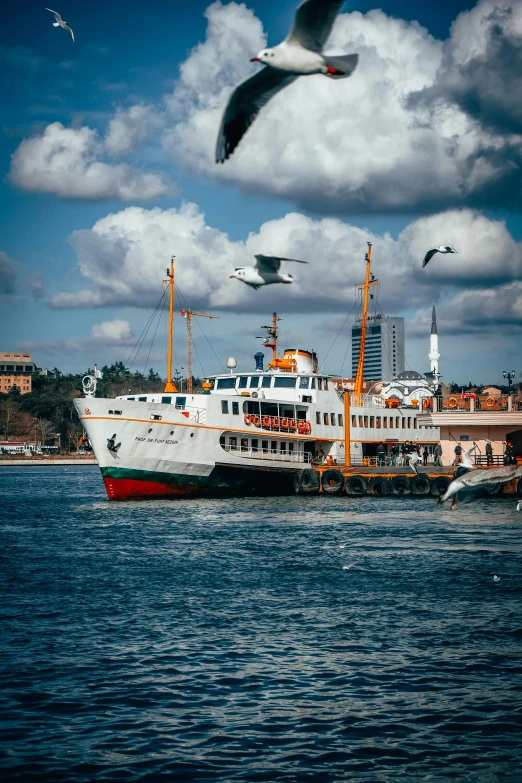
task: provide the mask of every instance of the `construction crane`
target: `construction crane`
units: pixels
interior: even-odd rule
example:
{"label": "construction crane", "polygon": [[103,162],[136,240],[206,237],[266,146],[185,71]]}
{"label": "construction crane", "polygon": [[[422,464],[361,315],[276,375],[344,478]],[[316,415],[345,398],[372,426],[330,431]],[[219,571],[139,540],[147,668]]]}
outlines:
{"label": "construction crane", "polygon": [[193,390],[192,353],[192,320],[193,316],[200,317],[219,318],[219,316],[204,313],[193,310],[189,308],[187,310],[181,309],[180,314],[181,316],[186,318],[187,324],[187,393],[191,394]]}

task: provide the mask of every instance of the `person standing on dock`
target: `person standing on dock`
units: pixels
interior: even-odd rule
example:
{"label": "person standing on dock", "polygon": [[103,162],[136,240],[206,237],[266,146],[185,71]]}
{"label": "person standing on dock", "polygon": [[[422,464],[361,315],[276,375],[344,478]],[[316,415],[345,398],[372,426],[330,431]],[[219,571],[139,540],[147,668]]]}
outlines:
{"label": "person standing on dock", "polygon": [[459,441],[455,447],[454,452],[455,454],[455,458],[453,464],[455,466],[461,463],[462,463],[462,448]]}
{"label": "person standing on dock", "polygon": [[489,466],[493,464],[493,451],[491,443],[488,439],[485,448],[487,466]]}
{"label": "person standing on dock", "polygon": [[441,443],[437,443],[434,449],[434,465],[437,466],[442,467],[442,448],[440,444]]}
{"label": "person standing on dock", "polygon": [[380,466],[385,466],[386,449],[383,443],[379,442],[377,446],[377,465]]}
{"label": "person standing on dock", "polygon": [[391,458],[391,465],[396,467],[397,463],[397,457],[399,456],[400,450],[398,444],[394,444],[392,447],[390,454]]}
{"label": "person standing on dock", "polygon": [[423,450],[422,457],[424,466],[427,466],[427,462],[429,454],[428,451],[427,446],[425,446]]}

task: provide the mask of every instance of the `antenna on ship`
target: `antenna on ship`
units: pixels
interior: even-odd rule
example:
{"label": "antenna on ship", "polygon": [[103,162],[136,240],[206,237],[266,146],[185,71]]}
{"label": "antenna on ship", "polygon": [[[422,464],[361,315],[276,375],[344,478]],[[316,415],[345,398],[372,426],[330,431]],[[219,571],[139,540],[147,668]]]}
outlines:
{"label": "antenna on ship", "polygon": [[180,315],[186,318],[187,324],[187,393],[192,394],[193,389],[192,352],[193,343],[192,332],[192,318],[195,316],[199,317],[218,318],[220,317],[218,316],[192,310],[190,307],[186,310],[182,309],[180,311]]}
{"label": "antenna on ship", "polygon": [[170,270],[166,269],[167,279],[162,282],[169,285],[170,291],[169,324],[169,337],[168,346],[167,369],[167,380],[165,385],[164,392],[172,392],[176,393],[178,391],[173,381],[172,372],[173,331],[174,288],[174,260],[175,256],[171,256]]}
{"label": "antenna on ship", "polygon": [[362,301],[361,331],[358,364],[354,387],[354,393],[359,395],[363,393],[364,373],[365,339],[366,339],[368,302],[370,286],[377,285],[380,283],[371,272],[371,253],[372,243],[367,241],[367,252],[365,257],[366,265],[366,271],[365,282],[356,284],[356,289]]}
{"label": "antenna on ship", "polygon": [[[264,340],[263,347],[270,348],[272,349],[272,366],[276,366],[277,350],[277,324],[281,319],[274,311],[272,326],[264,325],[260,328],[267,330],[267,336],[256,338]],[[271,337],[272,342],[269,341]]]}

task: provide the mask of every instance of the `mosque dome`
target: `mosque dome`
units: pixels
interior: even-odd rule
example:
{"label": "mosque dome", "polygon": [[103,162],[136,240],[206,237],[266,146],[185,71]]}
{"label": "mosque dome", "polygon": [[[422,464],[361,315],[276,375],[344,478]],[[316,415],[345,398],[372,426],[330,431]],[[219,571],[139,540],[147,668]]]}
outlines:
{"label": "mosque dome", "polygon": [[405,371],[396,376],[395,380],[399,380],[403,381],[410,380],[420,380],[427,381],[424,375],[417,372],[409,370],[410,371]]}

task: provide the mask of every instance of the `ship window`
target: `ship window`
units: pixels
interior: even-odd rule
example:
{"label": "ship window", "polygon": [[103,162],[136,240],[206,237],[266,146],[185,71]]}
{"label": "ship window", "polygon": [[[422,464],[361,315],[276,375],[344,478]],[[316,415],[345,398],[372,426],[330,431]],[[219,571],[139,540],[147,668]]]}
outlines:
{"label": "ship window", "polygon": [[316,389],[316,379],[314,376],[311,380],[311,389]]}
{"label": "ship window", "polygon": [[262,440],[262,449],[263,453],[267,453],[268,451],[268,441],[266,440]]}
{"label": "ship window", "polygon": [[237,438],[235,437],[229,437],[229,445],[230,449],[236,449],[237,447]]}
{"label": "ship window", "polygon": [[334,426],[335,426],[335,413],[331,413],[331,425]]}
{"label": "ship window", "polygon": [[253,400],[247,400],[243,405],[243,412],[251,415],[258,416],[260,415],[260,402]]}
{"label": "ship window", "polygon": [[286,454],[286,442],[281,441],[280,444],[280,450],[282,454]]}
{"label": "ship window", "polygon": [[133,401],[136,399],[133,397],[128,397],[127,400],[129,401]]}
{"label": "ship window", "polygon": [[374,421],[375,417],[374,416],[370,416],[370,422],[369,426],[370,428],[374,428]]}
{"label": "ship window", "polygon": [[221,403],[222,414],[228,414],[229,410],[228,409],[228,401],[226,400],[222,400]]}
{"label": "ship window", "polygon": [[408,428],[411,428],[411,417],[408,417]]}
{"label": "ship window", "polygon": [[257,438],[253,438],[251,442],[252,444],[252,451],[254,452],[258,452],[258,440]]}
{"label": "ship window", "polygon": [[296,384],[296,380],[295,377],[275,377],[274,382],[274,388],[295,388]]}
{"label": "ship window", "polygon": [[186,403],[186,397],[184,396],[182,397],[176,397],[176,406],[175,404],[176,409],[180,409],[185,407]]}
{"label": "ship window", "polygon": [[140,397],[139,396],[138,401],[141,401],[146,402],[147,400],[147,398],[145,397]]}
{"label": "ship window", "polygon": [[217,390],[224,389],[234,389],[235,387],[236,380],[234,376],[225,378],[221,378],[217,380]]}
{"label": "ship window", "polygon": [[248,438],[241,438],[241,450],[248,450],[249,446],[248,442]]}
{"label": "ship window", "polygon": [[[219,440],[220,444],[222,447],[226,445],[225,444],[226,440],[224,435],[221,435]],[[171,434],[173,434],[172,432]]]}
{"label": "ship window", "polygon": [[384,416],[383,419],[383,428],[387,428],[388,426],[388,417]]}
{"label": "ship window", "polygon": [[294,410],[294,408],[282,408],[282,412],[281,414],[283,418],[286,418],[293,419],[295,415]]}
{"label": "ship window", "polygon": [[277,452],[277,441],[272,441],[271,444],[271,452],[272,454],[276,454]]}
{"label": "ship window", "polygon": [[324,378],[324,386],[325,390],[328,390],[328,379],[326,378]]}
{"label": "ship window", "polygon": [[397,429],[398,428],[400,427],[400,417],[396,417],[395,425]]}
{"label": "ship window", "polygon": [[279,413],[277,404],[273,403],[261,402],[261,415],[264,416],[274,417],[278,417]]}
{"label": "ship window", "polygon": [[406,428],[406,419],[405,417],[401,417],[401,426],[403,429]]}
{"label": "ship window", "polygon": [[[155,414],[151,414],[151,417],[150,415],[151,420],[160,421],[162,420],[162,416],[160,415]],[[117,413],[116,411],[113,413]]]}
{"label": "ship window", "polygon": [[364,416],[364,428],[368,428],[368,415]]}
{"label": "ship window", "polygon": [[270,388],[271,386],[271,380],[272,380],[270,376],[263,376],[262,383],[262,387],[265,388]]}
{"label": "ship window", "polygon": [[417,429],[417,420],[415,417],[413,420],[413,425],[414,429]]}
{"label": "ship window", "polygon": [[361,416],[358,417],[359,421],[359,425],[358,426],[362,428],[364,425],[363,421],[363,417]]}
{"label": "ship window", "polygon": [[162,396],[161,401],[162,404],[171,404],[172,400],[173,399],[169,396]]}
{"label": "ship window", "polygon": [[239,415],[239,403],[234,401],[233,403],[232,401],[232,414],[235,415]]}
{"label": "ship window", "polygon": [[300,420],[306,421],[306,410],[308,409],[304,408],[306,409],[297,409],[297,419]]}
{"label": "ship window", "polygon": [[254,376],[250,377],[250,385],[249,383],[250,388],[258,388],[259,386],[259,376]]}
{"label": "ship window", "polygon": [[329,416],[327,412],[323,413],[324,425],[328,425],[329,423]]}
{"label": "ship window", "polygon": [[299,382],[299,388],[304,389],[308,389],[310,379],[307,377],[300,377]]}
{"label": "ship window", "polygon": [[338,414],[338,422],[339,426],[343,427],[343,416],[342,414]]}
{"label": "ship window", "polygon": [[321,424],[321,415],[319,411],[316,411],[316,422],[317,424]]}
{"label": "ship window", "polygon": [[376,418],[376,428],[380,429],[381,427],[381,418],[382,417],[378,416]]}
{"label": "ship window", "polygon": [[241,376],[239,379],[239,381],[238,388],[243,389],[247,387],[248,377],[246,376]]}
{"label": "ship window", "polygon": [[352,415],[352,427],[356,427],[357,425],[357,419],[356,415]]}
{"label": "ship window", "polygon": [[312,397],[307,395],[303,395],[302,397],[302,401],[305,402],[311,403],[312,401]]}
{"label": "ship window", "polygon": [[317,386],[318,390],[322,390],[322,378],[317,378]]}

